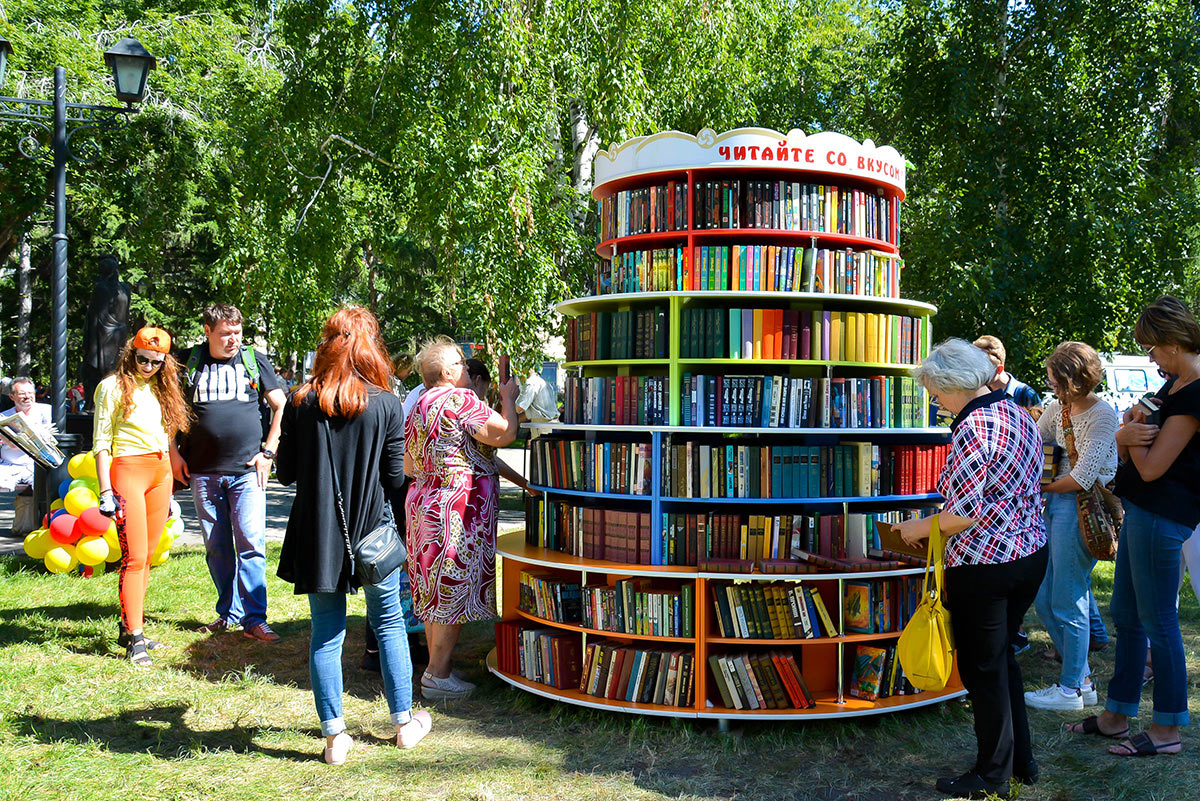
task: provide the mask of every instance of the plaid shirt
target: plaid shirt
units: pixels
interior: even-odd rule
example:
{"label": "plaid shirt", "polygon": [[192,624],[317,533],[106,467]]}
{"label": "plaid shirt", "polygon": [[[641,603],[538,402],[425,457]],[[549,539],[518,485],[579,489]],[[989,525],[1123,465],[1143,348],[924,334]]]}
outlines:
{"label": "plaid shirt", "polygon": [[971,401],[955,419],[950,452],[937,485],[938,492],[947,499],[944,511],[978,520],[977,525],[947,539],[945,554],[945,566],[1006,563],[1031,555],[1044,546],[1047,540],[1041,511],[1039,482],[1043,466],[1042,441],[1037,427],[1029,413],[1007,397],[1003,391],[996,391]]}

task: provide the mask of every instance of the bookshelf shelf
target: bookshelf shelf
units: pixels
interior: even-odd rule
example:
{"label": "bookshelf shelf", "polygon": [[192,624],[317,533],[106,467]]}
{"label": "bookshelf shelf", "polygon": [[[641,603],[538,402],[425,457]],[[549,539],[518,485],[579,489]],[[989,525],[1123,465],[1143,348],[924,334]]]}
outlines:
{"label": "bookshelf shelf", "polygon": [[[568,322],[568,422],[524,424],[527,431],[546,437],[531,440],[531,486],[542,494],[527,508],[527,531],[500,536],[503,614],[488,669],[511,686],[548,698],[595,709],[695,719],[801,721],[872,715],[927,706],[966,694],[956,674],[944,691],[908,694],[893,655],[899,632],[849,633],[846,626],[900,628],[924,571],[878,550],[873,520],[938,503],[934,477],[951,430],[929,424],[928,400],[910,374],[932,342],[933,305],[901,296],[899,205],[905,195],[905,161],[895,150],[837,135],[740,129],[691,137],[674,131],[636,139],[597,156],[598,266],[592,295],[563,300],[555,308]],[[547,620],[518,607],[523,589],[542,611],[585,597],[599,624],[631,613],[652,621],[680,619],[696,637],[632,635]],[[551,675],[610,681],[610,694],[689,700],[683,707],[617,701],[529,681],[548,663]],[[697,487],[719,484],[733,471],[740,495],[774,494],[788,497],[698,497]],[[811,708],[731,709],[723,693],[745,700],[752,689],[769,705]],[[779,639],[717,636],[769,632],[837,635]],[[875,681],[884,697],[867,701],[848,692]],[[760,353],[808,358],[701,358],[750,352],[748,342]],[[604,486],[604,475],[626,494],[550,487]],[[784,425],[683,425],[721,420]],[[530,568],[550,568],[550,573],[521,577]],[[841,572],[806,572],[816,563]]]}
{"label": "bookshelf shelf", "polygon": [[[901,503],[901,504],[942,500],[941,496],[935,493],[928,494],[871,496],[825,497],[754,498],[687,498],[663,496],[660,501],[671,504],[734,505],[756,504],[771,505],[873,505],[889,503]],[[563,492],[558,490],[550,490],[554,492]]]}
{"label": "bookshelf shelf", "polygon": [[556,311],[567,317],[634,304],[651,305],[679,298],[694,302],[752,303],[762,305],[769,303],[805,304],[811,307],[826,306],[833,308],[854,307],[858,309],[882,313],[910,314],[916,316],[930,316],[936,313],[936,307],[924,302],[910,299],[870,296],[860,296],[832,293],[787,292],[783,291],[700,290],[688,292],[670,291],[619,293],[588,296],[565,300],[556,305]]}
{"label": "bookshelf shelf", "polygon": [[950,429],[946,427],[882,428],[829,428],[797,427],[793,428],[771,427],[707,426],[669,426],[629,425],[623,426],[547,422],[543,423],[526,423],[521,426],[532,431],[578,431],[652,433],[747,435],[799,435],[819,437],[908,437],[919,436],[924,438],[935,437],[949,439]]}
{"label": "bookshelf shelf", "polygon": [[579,632],[609,639],[627,639],[641,641],[684,644],[692,644],[696,643],[696,638],[635,634],[620,632],[616,632],[586,627],[576,623],[566,623],[548,620],[540,617],[521,609],[515,610],[519,616],[538,624]]}
{"label": "bookshelf shelf", "polygon": [[874,250],[891,255],[898,255],[898,248],[887,241],[865,237],[831,232],[766,228],[747,228],[727,229],[713,229],[670,231],[630,235],[606,240],[596,245],[596,253],[602,258],[611,258],[615,247],[620,252],[642,249],[650,249],[686,241],[691,238],[698,242],[705,243],[736,239],[742,242],[769,242],[781,244],[807,244],[815,241],[822,247],[838,249]]}
{"label": "bookshelf shelf", "polygon": [[650,501],[652,496],[627,493],[607,493],[557,488],[530,483],[529,488],[551,494],[585,498],[642,501]]}

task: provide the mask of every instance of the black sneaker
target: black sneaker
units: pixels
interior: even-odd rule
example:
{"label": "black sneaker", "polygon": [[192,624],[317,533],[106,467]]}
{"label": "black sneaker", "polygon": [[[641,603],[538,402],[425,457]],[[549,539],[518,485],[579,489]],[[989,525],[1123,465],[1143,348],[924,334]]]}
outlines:
{"label": "black sneaker", "polygon": [[364,650],[363,658],[360,664],[360,669],[381,674],[381,664],[379,651]]}
{"label": "black sneaker", "polygon": [[1019,656],[1030,648],[1029,639],[1027,633],[1019,629],[1012,642],[1012,646],[1014,650],[1014,654]]}
{"label": "black sneaker", "polygon": [[1006,800],[1009,796],[1009,787],[1007,782],[1000,784],[993,784],[986,782],[974,771],[969,771],[958,777],[954,778],[947,777],[939,779],[936,783],[937,790],[954,798],[985,799],[991,794]]}
{"label": "black sneaker", "polygon": [[1013,771],[1013,777],[1019,781],[1022,785],[1032,785],[1037,783],[1039,775],[1039,768],[1037,762],[1031,759],[1025,765],[1021,766],[1014,764]]}
{"label": "black sneaker", "polygon": [[1089,640],[1089,652],[1095,653],[1097,652],[1101,652],[1107,649],[1109,645],[1109,639],[1101,640],[1093,638]]}

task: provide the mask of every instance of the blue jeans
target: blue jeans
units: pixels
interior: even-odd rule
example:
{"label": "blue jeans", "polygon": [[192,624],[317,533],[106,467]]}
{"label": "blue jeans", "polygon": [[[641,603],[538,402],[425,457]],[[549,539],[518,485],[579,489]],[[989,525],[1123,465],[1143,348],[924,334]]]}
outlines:
{"label": "blue jeans", "polygon": [[1094,593],[1089,590],[1089,626],[1091,639],[1098,643],[1108,643],[1109,637],[1102,617],[1099,611],[1097,603],[1095,599]]}
{"label": "blue jeans", "polygon": [[[344,731],[346,727],[342,716],[342,677],[341,656],[346,628],[346,595],[341,593],[313,593],[308,595],[311,615],[310,675],[316,708],[321,722],[322,734],[328,737]],[[363,586],[368,620],[378,640],[384,687],[392,723],[398,726],[407,723],[412,718],[412,665],[399,594],[399,577],[403,569],[396,571],[381,584]]]}
{"label": "blue jeans", "polygon": [[1045,575],[1035,600],[1035,609],[1063,660],[1059,683],[1065,687],[1080,688],[1091,673],[1088,663],[1090,632],[1090,609],[1094,602],[1090,597],[1091,574],[1096,562],[1084,545],[1078,522],[1075,493],[1049,493],[1045,517],[1049,558]]}
{"label": "blue jeans", "polygon": [[216,608],[218,616],[233,625],[240,623],[248,629],[266,621],[267,599],[265,572],[266,502],[265,490],[258,483],[257,472],[253,470],[242,475],[192,474],[190,483],[202,536],[205,543],[207,564],[218,593]]}
{"label": "blue jeans", "polygon": [[1155,674],[1153,689],[1153,723],[1167,726],[1180,726],[1189,723],[1186,669],[1176,604],[1181,546],[1192,533],[1191,528],[1145,510],[1125,500],[1125,514],[1116,559],[1114,585],[1110,609],[1117,631],[1114,675],[1108,686],[1107,710],[1130,717],[1137,716],[1142,689],[1148,637]]}

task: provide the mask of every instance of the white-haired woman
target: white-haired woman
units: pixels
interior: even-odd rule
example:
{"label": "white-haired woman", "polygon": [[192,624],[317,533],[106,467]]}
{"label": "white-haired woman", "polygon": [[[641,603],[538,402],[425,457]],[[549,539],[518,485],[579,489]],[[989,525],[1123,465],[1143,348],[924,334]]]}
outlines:
{"label": "white-haired woman", "polygon": [[[937,789],[955,797],[982,798],[988,793],[1007,794],[1010,776],[1031,784],[1039,771],[1032,755],[1021,672],[1010,643],[1036,595],[1047,567],[1046,536],[1041,511],[1039,482],[1043,464],[1042,440],[1033,418],[1000,390],[993,391],[986,385],[996,371],[985,353],[965,340],[949,339],[935,347],[914,373],[942,408],[955,414],[950,452],[936,488],[946,500],[939,524],[945,534],[946,597],[957,654],[959,674],[971,697],[978,749],[974,766],[960,777],[938,779]],[[900,523],[900,535],[912,545],[929,537],[930,518]]]}
{"label": "white-haired woman", "polygon": [[462,352],[451,340],[440,338],[425,345],[416,360],[426,389],[405,422],[405,473],[412,476],[406,500],[408,563],[415,613],[425,624],[430,660],[421,680],[422,696],[428,700],[466,696],[475,686],[450,672],[450,659],[463,623],[495,618],[495,550],[497,526],[497,476],[494,461],[479,454],[478,444],[502,447],[513,442],[519,425],[514,403],[518,385],[511,379],[499,387],[502,407],[500,414],[491,409],[472,391]]}

